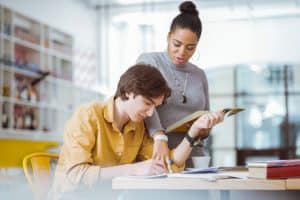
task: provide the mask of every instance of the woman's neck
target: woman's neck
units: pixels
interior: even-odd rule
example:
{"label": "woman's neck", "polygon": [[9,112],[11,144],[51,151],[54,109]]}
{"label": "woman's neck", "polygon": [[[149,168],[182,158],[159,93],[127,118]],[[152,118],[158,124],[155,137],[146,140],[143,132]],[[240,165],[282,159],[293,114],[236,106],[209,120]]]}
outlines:
{"label": "woman's neck", "polygon": [[117,97],[114,104],[114,120],[117,126],[121,133],[123,129],[123,128],[128,121],[129,121],[129,117],[125,111],[124,107],[125,109],[124,101],[119,98],[121,97]]}

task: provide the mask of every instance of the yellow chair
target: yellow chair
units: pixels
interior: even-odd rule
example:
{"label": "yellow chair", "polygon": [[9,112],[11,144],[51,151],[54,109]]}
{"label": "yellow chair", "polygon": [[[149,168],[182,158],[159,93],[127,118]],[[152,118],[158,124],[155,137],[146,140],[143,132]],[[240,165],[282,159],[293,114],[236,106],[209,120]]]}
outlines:
{"label": "yellow chair", "polygon": [[53,173],[51,173],[51,163],[58,160],[58,156],[57,154],[42,152],[36,152],[38,153],[33,153],[28,155],[24,157],[23,162],[23,168],[25,176],[33,192],[36,199],[45,199],[46,195],[49,190],[51,186],[52,181]]}

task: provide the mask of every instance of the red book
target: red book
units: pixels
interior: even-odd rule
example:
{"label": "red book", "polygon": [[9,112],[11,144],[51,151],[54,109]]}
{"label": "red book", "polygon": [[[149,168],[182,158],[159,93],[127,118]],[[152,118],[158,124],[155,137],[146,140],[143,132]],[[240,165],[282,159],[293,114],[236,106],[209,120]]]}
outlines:
{"label": "red book", "polygon": [[248,166],[249,178],[271,179],[290,178],[300,177],[300,159],[296,159],[292,160],[275,160],[263,162],[257,162],[249,163]]}

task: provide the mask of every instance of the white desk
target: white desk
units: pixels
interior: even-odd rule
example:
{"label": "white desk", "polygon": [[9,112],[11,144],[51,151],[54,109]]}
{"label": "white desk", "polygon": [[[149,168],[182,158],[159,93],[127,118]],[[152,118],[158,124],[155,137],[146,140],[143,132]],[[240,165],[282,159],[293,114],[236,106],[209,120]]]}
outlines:
{"label": "white desk", "polygon": [[[227,200],[231,198],[231,191],[239,191],[238,199],[245,194],[247,195],[260,194],[258,197],[254,197],[249,199],[276,199],[277,196],[279,200],[280,199],[300,199],[300,179],[263,180],[251,179],[224,179],[218,180],[214,182],[210,182],[205,180],[198,179],[184,178],[168,178],[146,179],[141,179],[123,178],[113,178],[112,184],[112,188],[116,190],[135,191],[143,191],[146,195],[150,195],[156,192],[163,194],[163,191],[169,192],[170,191],[175,191],[180,195],[180,191],[188,193],[192,190],[197,197],[197,191],[220,191],[219,195],[214,195],[218,198],[223,200]],[[298,190],[294,191],[287,192],[287,190]],[[174,199],[174,196],[170,196],[170,199]],[[248,198],[243,198],[244,200]]]}

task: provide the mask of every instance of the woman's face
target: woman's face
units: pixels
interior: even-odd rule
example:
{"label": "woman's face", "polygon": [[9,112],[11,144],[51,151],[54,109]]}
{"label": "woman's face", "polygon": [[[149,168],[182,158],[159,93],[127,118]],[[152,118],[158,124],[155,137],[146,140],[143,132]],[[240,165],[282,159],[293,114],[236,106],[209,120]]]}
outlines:
{"label": "woman's face", "polygon": [[182,65],[188,62],[189,59],[191,58],[195,51],[198,43],[198,39],[196,34],[190,30],[188,29],[177,28],[174,32],[169,33],[167,40],[168,40],[168,53],[171,59],[173,64],[178,65]]}

